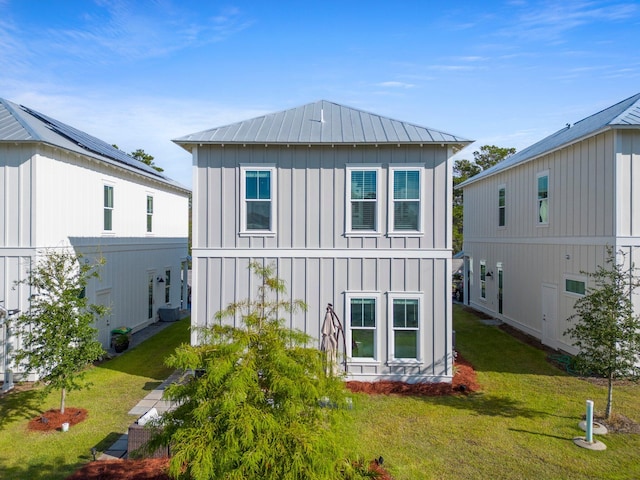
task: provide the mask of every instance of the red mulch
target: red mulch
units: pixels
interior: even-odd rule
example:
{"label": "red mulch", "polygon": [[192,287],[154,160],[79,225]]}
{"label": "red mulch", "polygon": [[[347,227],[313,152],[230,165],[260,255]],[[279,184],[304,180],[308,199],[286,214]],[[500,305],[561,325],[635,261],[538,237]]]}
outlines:
{"label": "red mulch", "polygon": [[477,382],[476,373],[471,364],[458,354],[454,363],[455,367],[455,371],[453,379],[451,383],[418,383],[412,384],[396,381],[386,381],[370,382],[350,381],[346,384],[348,389],[355,393],[380,394],[393,394],[413,396],[435,396],[465,394],[478,391],[480,387]]}
{"label": "red mulch", "polygon": [[57,430],[61,430],[62,423],[69,423],[70,427],[84,421],[87,417],[88,413],[86,409],[74,408],[67,407],[64,414],[61,414],[59,409],[51,409],[36,417],[29,421],[28,426],[28,430],[46,432]]}
{"label": "red mulch", "polygon": [[130,460],[106,460],[94,461],[87,464],[65,480],[171,480],[167,472],[169,462],[169,458],[152,458],[154,459]]}

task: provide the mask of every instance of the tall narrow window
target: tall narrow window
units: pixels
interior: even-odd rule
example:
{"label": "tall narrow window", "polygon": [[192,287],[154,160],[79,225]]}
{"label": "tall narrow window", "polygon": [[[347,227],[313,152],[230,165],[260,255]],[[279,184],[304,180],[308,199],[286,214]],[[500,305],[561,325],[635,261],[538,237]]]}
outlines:
{"label": "tall narrow window", "polygon": [[351,355],[353,358],[375,358],[376,354],[376,298],[350,298]]}
{"label": "tall narrow window", "polygon": [[391,185],[390,192],[392,200],[390,203],[390,222],[393,232],[402,233],[419,232],[421,228],[421,199],[420,190],[421,178],[420,180],[421,170],[417,168],[406,169],[390,168]]}
{"label": "tall narrow window", "polygon": [[419,300],[416,298],[392,298],[393,346],[393,354],[395,359],[418,359],[419,325]]}
{"label": "tall narrow window", "polygon": [[241,201],[242,231],[248,234],[260,234],[271,233],[275,231],[274,184],[275,169],[271,168],[243,168],[241,171],[241,193],[242,197]]}
{"label": "tall narrow window", "polygon": [[166,270],[165,273],[165,303],[170,303],[170,299],[171,299],[170,295],[171,287],[171,270]]}
{"label": "tall narrow window", "polygon": [[146,231],[150,234],[153,230],[153,196],[148,195],[146,204],[147,214]]}
{"label": "tall narrow window", "polygon": [[373,170],[350,170],[351,218],[351,230],[377,231],[377,171]]}
{"label": "tall narrow window", "polygon": [[114,197],[114,190],[113,186],[104,185],[103,189],[104,193],[104,199],[103,203],[104,205],[103,228],[106,231],[113,231],[113,219]]}
{"label": "tall narrow window", "polygon": [[506,223],[506,187],[503,186],[498,189],[498,226],[503,227]]}
{"label": "tall narrow window", "polygon": [[486,299],[486,276],[487,272],[486,265],[485,261],[481,261],[480,264],[480,298],[482,299]]}
{"label": "tall narrow window", "polygon": [[537,208],[538,224],[548,224],[549,205],[548,190],[549,183],[548,181],[549,177],[547,172],[537,175]]}
{"label": "tall narrow window", "polygon": [[151,275],[148,279],[148,319],[152,319],[153,317],[154,295],[154,282],[153,275]]}

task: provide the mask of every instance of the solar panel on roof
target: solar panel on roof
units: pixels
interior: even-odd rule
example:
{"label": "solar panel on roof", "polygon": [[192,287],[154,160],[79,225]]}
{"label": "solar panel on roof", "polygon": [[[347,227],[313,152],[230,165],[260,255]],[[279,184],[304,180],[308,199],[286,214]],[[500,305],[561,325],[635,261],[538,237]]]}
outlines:
{"label": "solar panel on roof", "polygon": [[84,149],[130,166],[154,175],[166,180],[166,177],[148,165],[128,155],[124,152],[95,137],[24,106],[20,106],[24,111],[46,123],[53,131],[73,142]]}

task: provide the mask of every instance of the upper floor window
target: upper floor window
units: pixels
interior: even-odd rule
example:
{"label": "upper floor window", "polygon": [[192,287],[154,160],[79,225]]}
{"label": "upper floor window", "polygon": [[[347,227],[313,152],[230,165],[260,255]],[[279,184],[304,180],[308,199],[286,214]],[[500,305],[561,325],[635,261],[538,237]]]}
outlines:
{"label": "upper floor window", "polygon": [[114,198],[114,187],[109,185],[103,185],[103,192],[104,196],[103,201],[104,210],[103,221],[103,227],[104,231],[113,231],[113,220]]}
{"label": "upper floor window", "polygon": [[147,197],[146,206],[147,214],[146,231],[150,234],[153,230],[153,196],[148,195]]}
{"label": "upper floor window", "polygon": [[275,188],[275,167],[261,167],[247,166],[241,168],[241,233],[262,235],[275,233],[275,200],[274,196]]}
{"label": "upper floor window", "polygon": [[368,296],[360,293],[356,294],[348,294],[347,304],[348,308],[349,328],[351,353],[349,354],[352,358],[373,360],[377,358],[377,339],[378,335],[377,328],[377,298]]}
{"label": "upper floor window", "polygon": [[498,190],[498,226],[502,227],[506,225],[506,186],[501,186]]}
{"label": "upper floor window", "polygon": [[421,222],[421,212],[422,208],[421,203],[421,168],[393,167],[389,169],[390,181],[390,193],[391,199],[389,213],[389,221],[391,233],[395,233],[404,234],[414,232],[420,232],[422,227]]}
{"label": "upper floor window", "polygon": [[389,294],[389,301],[391,325],[390,360],[419,360],[421,356],[420,351],[420,295],[416,294],[397,293]]}
{"label": "upper floor window", "polygon": [[348,180],[347,191],[348,196],[347,207],[350,210],[346,213],[347,223],[346,233],[377,232],[379,229],[379,168],[363,167],[347,167],[347,178]]}
{"label": "upper floor window", "polygon": [[548,216],[549,214],[549,194],[548,190],[549,182],[549,177],[548,172],[544,172],[537,175],[537,219],[538,224],[548,224],[549,220]]}

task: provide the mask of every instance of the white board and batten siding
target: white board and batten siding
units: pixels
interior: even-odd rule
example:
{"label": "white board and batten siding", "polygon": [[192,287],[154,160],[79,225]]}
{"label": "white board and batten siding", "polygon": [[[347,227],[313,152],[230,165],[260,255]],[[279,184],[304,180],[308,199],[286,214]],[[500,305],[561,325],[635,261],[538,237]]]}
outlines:
{"label": "white board and batten siding", "polygon": [[[213,322],[215,313],[229,304],[256,295],[256,286],[248,267],[251,259],[275,265],[277,274],[288,286],[288,298],[304,300],[309,310],[286,317],[287,324],[308,334],[319,347],[326,304],[331,303],[344,324],[347,294],[362,292],[376,296],[379,302],[376,330],[377,355],[374,361],[349,363],[349,378],[364,380],[387,378],[408,381],[450,381],[452,375],[450,274],[451,270],[451,232],[449,218],[450,175],[449,150],[446,146],[337,146],[205,145],[193,148],[195,172],[193,263],[194,285],[207,287],[194,289],[192,317],[200,326]],[[275,166],[276,233],[269,236],[240,235],[240,166]],[[421,234],[398,236],[387,235],[388,166],[422,166],[421,199],[422,205]],[[387,298],[392,293],[410,292],[421,296],[420,359],[412,365],[389,362]],[[380,234],[344,235],[348,213],[346,167],[359,165],[380,166],[379,210]]]}
{"label": "white board and batten siding", "polygon": [[[473,275],[469,304],[538,338],[547,345],[572,353],[577,353],[570,338],[563,334],[572,324],[567,320],[574,312],[573,306],[580,295],[566,291],[566,280],[584,281],[589,287],[588,276],[581,272],[592,272],[606,260],[606,245],[629,252],[637,265],[640,258],[640,171],[632,165],[640,160],[640,133],[636,130],[607,130],[504,170],[464,187],[464,251],[472,265]],[[539,225],[537,219],[537,175],[547,172],[549,181],[549,225]],[[504,270],[503,289],[503,312],[499,313],[497,304],[498,288],[496,275],[486,280],[486,298],[481,298],[480,263],[486,262],[487,270],[495,272],[499,262]],[[498,227],[498,191],[501,187],[506,189],[506,226]],[[555,326],[546,324],[545,314],[553,287],[556,292]]]}

